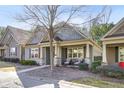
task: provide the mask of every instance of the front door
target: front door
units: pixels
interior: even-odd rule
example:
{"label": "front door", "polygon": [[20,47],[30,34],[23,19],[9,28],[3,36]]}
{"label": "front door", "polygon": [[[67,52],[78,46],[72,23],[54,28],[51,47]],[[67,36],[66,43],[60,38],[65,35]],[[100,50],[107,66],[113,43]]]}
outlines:
{"label": "front door", "polygon": [[48,47],[46,47],[46,64],[49,65],[50,65],[50,48]]}

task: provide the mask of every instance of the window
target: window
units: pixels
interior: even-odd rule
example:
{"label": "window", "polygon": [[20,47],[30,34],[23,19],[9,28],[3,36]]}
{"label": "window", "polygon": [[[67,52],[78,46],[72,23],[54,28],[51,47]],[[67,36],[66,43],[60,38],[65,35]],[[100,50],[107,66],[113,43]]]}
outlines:
{"label": "window", "polygon": [[71,58],[72,58],[72,49],[68,49],[68,57]]}
{"label": "window", "polygon": [[17,48],[14,47],[10,48],[10,56],[16,56],[16,49]]}
{"label": "window", "polygon": [[77,58],[78,56],[78,50],[77,52],[78,49],[77,48],[73,48],[73,58]]}
{"label": "window", "polygon": [[124,61],[124,47],[120,47],[119,50],[119,61]]}
{"label": "window", "polygon": [[39,58],[39,48],[31,48],[31,58]]}
{"label": "window", "polygon": [[68,48],[67,53],[68,58],[83,58],[83,48]]}
{"label": "window", "polygon": [[79,58],[83,57],[83,49],[82,48],[78,48],[78,56]]}

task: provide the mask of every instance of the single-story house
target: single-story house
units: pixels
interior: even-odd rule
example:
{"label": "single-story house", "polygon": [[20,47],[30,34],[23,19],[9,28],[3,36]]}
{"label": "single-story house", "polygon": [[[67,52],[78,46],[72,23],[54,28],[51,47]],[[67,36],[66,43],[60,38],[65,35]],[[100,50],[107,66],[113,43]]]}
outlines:
{"label": "single-story house", "polygon": [[[54,34],[54,39],[53,43],[54,47],[54,62],[55,66],[57,64],[61,65],[62,64],[66,61],[70,61],[72,59],[78,59],[80,60],[85,59],[86,62],[89,63],[93,61],[94,60],[94,56],[101,56],[102,52],[101,52],[102,50],[100,46],[95,42],[93,40],[89,39],[87,35],[84,34],[82,30],[76,27],[74,27],[68,24],[64,27],[59,30],[61,31],[56,32],[55,36]],[[38,26],[40,27],[37,27],[32,36],[28,41],[25,47],[25,59],[30,59],[39,61],[40,64],[50,64],[50,47],[48,38],[48,34],[43,30],[45,30],[44,27]]]}
{"label": "single-story house", "polygon": [[[30,60],[35,60],[41,65],[46,64],[50,64],[50,47],[48,38],[48,34],[46,33],[45,28],[41,26],[37,26],[35,30],[33,32],[27,31],[22,30],[14,28],[9,26],[10,27],[7,27],[5,35],[1,38],[0,44],[1,44],[0,50],[1,56],[12,58],[12,57],[21,59]],[[66,62],[71,60],[74,59],[79,60],[83,60],[84,58],[85,62],[86,62],[90,64],[94,59],[95,56],[101,56],[102,52],[102,50],[100,46],[95,42],[88,37],[79,27],[74,27],[71,25],[67,24],[66,26],[60,29],[60,31],[56,32],[56,34],[54,36],[53,47],[54,45],[54,64],[57,65],[62,65],[66,60]]]}
{"label": "single-story house", "polygon": [[103,62],[106,64],[113,64],[117,62],[124,61],[124,18],[122,18],[109,32],[105,34],[101,40],[102,40],[103,44],[103,57],[102,55],[103,59]]}

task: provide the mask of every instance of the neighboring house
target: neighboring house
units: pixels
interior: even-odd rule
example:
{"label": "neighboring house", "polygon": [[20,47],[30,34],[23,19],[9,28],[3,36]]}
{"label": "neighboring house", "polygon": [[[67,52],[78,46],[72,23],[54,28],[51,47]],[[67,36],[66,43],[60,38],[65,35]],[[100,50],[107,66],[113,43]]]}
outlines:
{"label": "neighboring house", "polygon": [[[35,30],[32,33],[27,31],[23,31],[19,29],[10,29],[13,27],[7,27],[7,29],[6,33],[1,39],[1,48],[0,46],[1,51],[1,55],[3,55],[6,57],[16,57],[21,59],[30,60],[35,60],[41,65],[46,64],[50,64],[50,49],[48,35],[45,30],[45,28],[41,26],[37,26]],[[94,60],[94,56],[101,56],[101,47],[94,42],[94,41],[90,39],[83,33],[82,32],[80,28],[72,26],[68,24],[66,26],[58,30],[61,30],[55,33],[53,44],[54,48],[54,64],[57,65],[57,64],[60,65],[64,62],[66,61],[70,61],[72,59],[85,60],[85,62],[90,63]],[[4,55],[2,52],[2,51],[6,51]],[[13,51],[14,51],[14,53],[10,53]],[[17,48],[18,46],[18,50]]]}
{"label": "neighboring house", "polygon": [[8,58],[15,58],[24,59],[25,57],[25,52],[24,54],[25,49],[24,47],[27,41],[30,37],[31,36],[31,32],[20,29],[14,27],[8,26],[6,29],[6,30],[3,36],[1,37],[0,42],[0,56],[2,56]]}
{"label": "neighboring house", "polygon": [[117,62],[124,61],[124,18],[120,20],[109,32],[105,34],[101,40],[103,41],[103,62],[106,64],[113,64]]}
{"label": "neighboring house", "polygon": [[[100,47],[92,40],[88,38],[85,34],[81,32],[79,28],[74,28],[74,27],[70,25],[66,25],[65,27],[60,29],[61,30],[57,32],[54,37],[54,43],[53,41],[54,49],[54,62],[55,66],[57,64],[61,65],[64,61],[69,61],[71,59],[81,59],[79,60],[86,59],[84,60],[88,63],[93,61],[94,56],[101,56],[101,47]],[[29,40],[25,47],[26,47],[26,59],[31,59],[35,60],[41,64],[50,64],[50,47],[48,39],[48,34],[43,30],[46,30],[42,27],[38,27],[33,34],[32,38]]]}

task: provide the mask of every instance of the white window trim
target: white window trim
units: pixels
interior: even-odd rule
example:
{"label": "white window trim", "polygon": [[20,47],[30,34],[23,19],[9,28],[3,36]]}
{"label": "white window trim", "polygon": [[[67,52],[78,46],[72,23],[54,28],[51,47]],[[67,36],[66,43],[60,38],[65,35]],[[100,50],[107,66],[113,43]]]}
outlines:
{"label": "white window trim", "polygon": [[124,47],[119,47],[118,53],[119,63],[121,61],[120,58],[120,48],[124,48]]}
{"label": "white window trim", "polygon": [[[31,48],[30,53],[31,51],[30,55],[32,60],[33,59],[39,59],[39,52],[40,54],[39,48],[35,48]],[[32,57],[32,51],[33,49],[36,50],[34,49],[38,49],[38,57],[34,57],[36,56]],[[35,52],[34,56],[36,54]]]}
{"label": "white window trim", "polygon": [[[17,53],[16,47],[10,47],[10,56],[17,56],[16,51]],[[11,49],[14,48],[15,50],[15,54],[13,53],[12,55]]]}
{"label": "white window trim", "polygon": [[73,57],[73,52],[72,55],[72,57],[70,57],[69,56],[69,49],[73,49],[71,50],[73,51],[74,48],[78,48],[77,49],[81,48],[82,50],[82,55],[83,53],[82,57],[79,58],[85,58],[84,57],[84,48],[82,47],[69,47],[67,49],[67,58],[69,59],[72,58],[71,59],[75,58],[73,59],[78,58],[80,57],[78,57],[79,55],[79,53],[77,53],[77,57]]}

